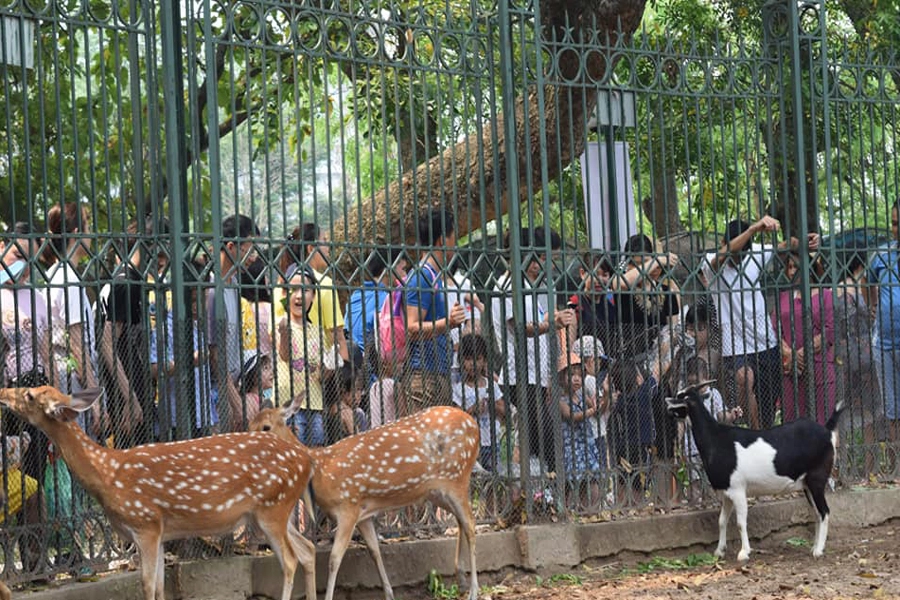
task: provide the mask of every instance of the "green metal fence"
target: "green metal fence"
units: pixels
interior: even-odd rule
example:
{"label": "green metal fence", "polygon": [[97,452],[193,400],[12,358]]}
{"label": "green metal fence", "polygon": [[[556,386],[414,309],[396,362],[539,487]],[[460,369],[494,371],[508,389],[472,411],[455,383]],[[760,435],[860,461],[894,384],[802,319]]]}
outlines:
{"label": "green metal fence", "polygon": [[[680,431],[666,419],[662,398],[685,379],[670,366],[686,359],[684,327],[666,319],[622,327],[623,304],[655,308],[715,306],[702,278],[730,220],[774,215],[783,233],[758,236],[760,243],[799,238],[796,279],[790,280],[781,254],[760,284],[740,283],[734,292],[764,292],[747,313],[773,325],[782,363],[764,383],[781,389],[762,424],[817,412],[824,396],[850,401],[836,473],[839,483],[897,476],[895,433],[882,416],[891,408],[891,354],[871,351],[869,318],[850,311],[858,281],[845,272],[849,264],[869,264],[881,245],[891,240],[891,206],[898,197],[897,52],[872,40],[854,42],[846,18],[819,2],[768,2],[753,17],[697,4],[686,17],[674,3],[612,2],[290,2],[257,0],[189,3],[0,0],[0,219],[12,232],[3,238],[3,263],[24,256],[30,269],[5,284],[18,299],[4,307],[4,327],[16,341],[3,375],[24,385],[33,366],[43,365],[53,386],[89,385],[88,363],[97,365],[111,423],[83,423],[101,443],[120,447],[244,428],[260,404],[288,405],[302,389],[321,388],[325,412],[343,396],[330,378],[334,359],[280,347],[295,296],[310,288],[343,310],[350,347],[342,360],[364,375],[345,384],[366,388],[353,423],[390,420],[385,380],[405,399],[410,379],[373,362],[375,332],[354,330],[353,293],[376,280],[393,285],[395,270],[446,250],[418,237],[417,222],[436,206],[455,217],[454,270],[478,297],[479,324],[459,333],[480,332],[486,341],[488,392],[483,419],[484,470],[476,475],[472,493],[480,521],[507,523],[583,516],[712,500]],[[35,442],[18,470],[5,448],[7,505],[2,542],[7,580],[23,582],[87,568],[106,570],[129,555],[93,502]],[[578,427],[557,370],[572,340],[588,333],[584,311],[615,291],[617,320],[598,335],[611,358],[661,382],[649,413],[627,419],[600,404]],[[443,531],[444,516],[426,511],[384,517],[383,532]],[[316,418],[340,428],[345,422],[313,410],[293,424],[305,441],[317,441]],[[748,390],[719,381],[726,408],[748,408]],[[879,377],[851,378],[849,359],[866,350]],[[542,332],[540,321],[564,323],[575,309],[580,329],[567,337]],[[328,349],[336,332],[303,329],[305,344]],[[728,334],[713,312],[707,363]],[[329,274],[331,282],[295,279],[297,262]],[[317,366],[323,380],[290,370],[299,358]],[[621,251],[627,239],[646,233],[654,247]],[[180,549],[187,557],[219,553],[218,543]],[[572,469],[575,454],[600,451],[597,463]],[[448,391],[466,371],[463,364],[442,372]],[[628,396],[618,371],[605,400]],[[16,506],[15,488],[29,490],[31,476],[40,491]],[[650,278],[650,258],[679,257]],[[2,409],[6,441],[19,433],[8,410]],[[25,329],[19,317],[39,314],[42,301],[47,317]],[[805,252],[810,232],[823,234],[819,251]],[[818,335],[828,349],[823,364],[814,359]],[[328,535],[329,525],[307,523],[309,535]],[[630,270],[647,284],[622,283]],[[60,202],[84,209],[52,213]],[[227,219],[238,212],[253,223]],[[703,325],[690,323],[691,340]],[[255,543],[246,531],[237,543]]]}

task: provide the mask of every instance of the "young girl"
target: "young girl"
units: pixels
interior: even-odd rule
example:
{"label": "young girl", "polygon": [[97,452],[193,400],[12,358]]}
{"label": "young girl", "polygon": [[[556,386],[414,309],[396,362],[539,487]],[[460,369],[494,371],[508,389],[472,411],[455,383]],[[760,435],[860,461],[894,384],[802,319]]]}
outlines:
{"label": "young girl", "polygon": [[380,361],[377,351],[374,347],[366,353],[371,372],[377,377],[368,390],[368,401],[371,429],[396,420],[394,366],[393,361]]}
{"label": "young girl", "polygon": [[485,339],[480,334],[466,334],[459,340],[458,359],[460,366],[460,380],[452,385],[452,401],[475,417],[479,421],[481,445],[478,462],[487,470],[494,470],[496,453],[502,433],[501,423],[505,416],[506,410],[500,386],[487,375],[488,346]]}
{"label": "young girl", "polygon": [[289,281],[289,293],[286,298],[286,315],[279,320],[277,345],[278,355],[277,380],[277,392],[279,404],[298,403],[299,407],[294,418],[294,424],[299,440],[307,446],[322,446],[326,442],[323,419],[323,395],[321,381],[321,347],[322,333],[319,327],[309,321],[308,315],[316,294],[316,279],[309,268],[300,267]]}
{"label": "young girl", "polygon": [[[684,448],[684,456],[687,468],[690,474],[687,492],[687,499],[699,499],[701,473],[703,469],[700,454],[689,426],[684,421],[680,421],[679,428],[683,428]],[[704,385],[698,391],[702,398],[706,410],[715,417],[717,421],[726,424],[732,424],[743,415],[742,409],[738,407],[726,410],[722,396],[718,389],[709,385]],[[703,358],[697,356],[686,360],[686,384],[692,386],[709,379],[709,371],[707,363]]]}
{"label": "young girl", "polygon": [[272,391],[273,381],[273,376],[270,357],[268,355],[254,354],[244,364],[241,376],[238,382],[239,391],[246,400],[247,421],[252,420],[261,409],[270,407],[265,403],[271,404],[266,395]]}
{"label": "young girl", "polygon": [[[582,363],[577,355],[561,355],[557,371],[559,380],[560,394],[558,402],[562,420],[562,436],[565,466],[567,477],[573,482],[577,482],[579,477],[598,473],[600,464],[598,448],[593,439],[589,423],[589,419],[596,419],[597,409],[594,398],[585,396],[583,386]],[[590,482],[580,481],[581,503],[592,507],[599,499],[599,486],[595,479],[591,478]]]}

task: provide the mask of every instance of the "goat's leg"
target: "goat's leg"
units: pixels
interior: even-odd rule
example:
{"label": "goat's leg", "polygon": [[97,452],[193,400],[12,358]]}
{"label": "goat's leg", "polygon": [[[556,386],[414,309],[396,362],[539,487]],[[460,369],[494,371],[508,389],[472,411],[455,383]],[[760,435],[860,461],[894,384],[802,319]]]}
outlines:
{"label": "goat's leg", "polygon": [[301,566],[304,570],[307,600],[316,600],[315,560],[316,556],[315,545],[301,534],[292,523],[289,523],[287,529],[288,538],[298,559]]}
{"label": "goat's leg", "polygon": [[825,499],[824,484],[820,489],[817,485],[816,489],[809,488],[809,492],[812,497],[816,511],[817,522],[816,525],[816,535],[812,552],[813,556],[817,558],[823,555],[828,532],[830,510]]}
{"label": "goat's leg", "polygon": [[370,553],[375,563],[381,579],[382,583],[385,600],[394,600],[394,595],[386,571],[380,551],[379,542],[372,518],[366,518],[359,522],[357,526]]}
{"label": "goat's leg", "polygon": [[718,522],[719,524],[719,538],[718,545],[714,554],[718,559],[724,557],[726,547],[727,535],[727,525],[734,507],[733,503],[727,495],[721,494],[720,498],[721,504],[721,508]]}
{"label": "goat's leg", "polygon": [[821,516],[818,512],[810,487],[806,485],[803,490],[806,498],[815,515],[816,520],[815,525],[815,530],[813,544],[814,552],[819,538],[822,520]]}
{"label": "goat's leg", "polygon": [[337,517],[337,526],[331,552],[329,559],[329,569],[325,600],[333,600],[333,596],[338,572],[344,555],[351,539],[352,532],[356,524],[358,513],[349,516],[343,515]]}
{"label": "goat's leg", "polygon": [[747,529],[747,524],[748,506],[746,492],[742,490],[731,493],[731,499],[735,509],[736,517],[741,539],[741,549],[738,554],[738,561],[743,562],[749,560],[749,556],[751,551]]}

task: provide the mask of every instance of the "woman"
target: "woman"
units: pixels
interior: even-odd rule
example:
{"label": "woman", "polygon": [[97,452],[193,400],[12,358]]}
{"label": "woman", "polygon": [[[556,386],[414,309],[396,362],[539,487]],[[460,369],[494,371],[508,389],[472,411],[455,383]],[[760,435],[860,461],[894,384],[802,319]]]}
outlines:
{"label": "woman", "polygon": [[[90,255],[87,236],[91,233],[86,206],[71,202],[55,206],[48,212],[47,223],[52,243],[48,253],[50,257],[49,284],[47,297],[52,331],[52,349],[53,367],[59,389],[66,393],[73,393],[89,388],[98,387],[94,316],[80,275],[76,267]],[[96,437],[101,436],[105,417],[99,402],[92,407],[90,423],[81,422],[82,426]]]}
{"label": "woman", "polygon": [[784,255],[784,274],[792,287],[780,292],[778,304],[772,315],[774,327],[780,332],[783,374],[782,421],[786,423],[807,416],[809,382],[808,361],[805,353],[808,347],[813,351],[813,377],[815,405],[815,420],[823,425],[835,408],[836,391],[834,305],[831,289],[813,287],[809,301],[809,317],[812,339],[807,341],[804,336],[804,315],[806,311],[799,286],[800,276],[800,256],[792,251]]}
{"label": "woman", "polygon": [[[835,302],[835,356],[839,367],[838,380],[843,387],[843,396],[849,400],[851,408],[846,418],[841,420],[841,430],[849,433],[861,426],[865,448],[865,472],[856,474],[866,476],[874,471],[875,465],[873,452],[876,440],[884,438],[884,416],[879,383],[875,373],[872,349],[872,328],[864,289],[866,285],[866,246],[848,248],[842,261],[845,266],[843,279],[839,285]],[[848,457],[841,461],[843,468],[849,468],[852,464]],[[843,447],[845,452],[851,447],[846,443]]]}
{"label": "woman", "polygon": [[[53,383],[54,376],[50,361],[50,334],[47,305],[44,295],[32,286],[33,278],[30,266],[42,241],[35,237],[33,228],[29,223],[17,222],[0,243],[0,321],[3,335],[9,348],[2,369],[8,387],[34,387]],[[29,434],[31,442],[22,458],[22,473],[38,482],[42,482],[47,464],[49,440],[43,433],[10,411],[2,411],[2,424],[4,435],[11,436]],[[19,543],[24,572],[33,573],[41,570],[42,553],[40,536],[19,536]],[[24,524],[40,524],[40,511],[22,511]],[[21,485],[21,489],[27,489],[27,478]],[[38,493],[36,502],[42,502]]]}

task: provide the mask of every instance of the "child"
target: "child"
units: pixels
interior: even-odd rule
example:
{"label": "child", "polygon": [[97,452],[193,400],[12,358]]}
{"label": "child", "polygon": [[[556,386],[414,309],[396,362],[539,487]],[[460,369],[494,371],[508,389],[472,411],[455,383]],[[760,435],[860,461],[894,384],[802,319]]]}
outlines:
{"label": "child", "polygon": [[375,378],[368,391],[370,427],[375,428],[396,420],[394,365],[393,361],[381,361],[374,347],[365,353],[372,373]]}
{"label": "child", "polygon": [[572,352],[582,360],[583,368],[583,384],[585,396],[593,399],[597,409],[598,417],[589,419],[592,438],[597,445],[601,470],[606,470],[608,466],[607,439],[607,424],[609,413],[609,383],[607,377],[607,371],[608,357],[605,353],[602,343],[593,336],[588,335],[580,338],[573,343]]}
{"label": "child", "polygon": [[[596,444],[592,438],[589,420],[596,417],[597,409],[594,399],[584,394],[583,385],[582,365],[579,356],[572,354],[561,356],[557,371],[559,380],[560,394],[558,404],[562,420],[562,439],[566,474],[570,481],[577,481],[580,476],[595,474],[600,470],[599,452]],[[585,486],[586,481],[581,481],[580,490],[581,502],[587,506],[594,506],[599,499],[599,488],[596,479],[591,478],[589,485]]]}
{"label": "child", "polygon": [[506,413],[502,392],[499,385],[487,375],[487,367],[488,349],[486,341],[480,334],[466,334],[459,340],[458,359],[460,367],[460,380],[452,385],[452,399],[455,404],[476,418],[479,424],[481,445],[478,461],[484,469],[491,471],[495,470],[495,454],[494,449],[499,447],[499,442],[502,434],[501,423]]}
{"label": "child", "polygon": [[329,396],[338,399],[327,407],[325,418],[326,442],[329,446],[344,438],[368,430],[368,423],[364,412],[360,407],[364,388],[363,383],[362,373],[354,370],[350,364],[344,364],[337,371],[331,381],[335,388],[334,393]]}
{"label": "child", "polygon": [[266,396],[272,392],[273,376],[271,364],[271,359],[268,355],[254,354],[244,364],[238,384],[238,388],[246,404],[246,416],[248,423],[258,414],[261,409],[271,407],[271,399]]}
{"label": "child", "polygon": [[321,341],[324,335],[320,328],[309,320],[308,315],[316,295],[317,281],[311,270],[301,266],[289,280],[289,293],[285,299],[287,314],[278,322],[277,353],[277,394],[281,404],[300,403],[293,422],[300,442],[308,446],[321,446],[325,444],[325,435],[323,417],[323,394],[321,380],[322,362]]}
{"label": "child", "polygon": [[655,372],[651,371],[645,379],[635,361],[622,359],[613,362],[610,367],[610,384],[616,393],[607,426],[613,463],[617,467],[619,491],[618,497],[632,503],[639,501],[643,493],[643,482],[637,469],[649,467],[652,447],[656,438],[653,404],[658,394],[658,385]]}
{"label": "child", "polygon": [[[683,433],[684,441],[684,456],[687,468],[690,474],[687,493],[688,499],[699,499],[699,483],[702,466],[700,454],[690,429],[685,422],[681,422],[679,427],[684,429]],[[742,416],[742,410],[739,406],[726,411],[721,393],[715,388],[710,385],[705,385],[698,390],[707,411],[715,417],[718,422],[731,425]],[[687,360],[685,365],[686,373],[686,384],[690,386],[709,379],[709,375],[707,362],[698,355]]]}

